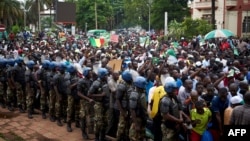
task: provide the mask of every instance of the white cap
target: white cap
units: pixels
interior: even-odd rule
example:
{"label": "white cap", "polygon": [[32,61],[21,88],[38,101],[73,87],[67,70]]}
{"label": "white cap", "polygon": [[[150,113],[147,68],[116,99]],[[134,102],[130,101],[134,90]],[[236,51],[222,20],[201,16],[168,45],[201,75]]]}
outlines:
{"label": "white cap", "polygon": [[233,104],[239,104],[243,102],[243,99],[239,96],[236,95],[236,96],[231,97],[230,101],[232,105]]}

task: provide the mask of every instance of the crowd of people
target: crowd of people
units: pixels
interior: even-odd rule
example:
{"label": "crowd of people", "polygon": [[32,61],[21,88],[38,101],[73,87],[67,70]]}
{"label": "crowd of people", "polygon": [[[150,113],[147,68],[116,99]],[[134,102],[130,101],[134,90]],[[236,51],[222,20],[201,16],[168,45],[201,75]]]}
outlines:
{"label": "crowd of people", "polygon": [[[26,34],[22,39],[16,38],[11,32],[11,37],[8,42],[1,42],[0,75],[0,105],[12,112],[17,109],[22,113],[27,112],[27,118],[32,119],[37,109],[41,111],[41,115],[43,119],[49,118],[50,122],[55,122],[59,127],[66,123],[66,130],[72,133],[72,124],[81,129],[83,138],[88,139],[90,134],[95,134],[95,141],[104,141],[106,135],[113,137],[120,141],[142,141],[148,139],[156,141],[172,141],[181,140],[202,141],[202,134],[209,132],[212,136],[213,141],[223,140],[224,125],[250,125],[250,117],[249,113],[250,97],[249,87],[250,79],[250,59],[248,52],[250,44],[249,40],[232,38],[226,39],[214,39],[200,44],[201,35],[189,40],[182,38],[178,40],[159,38],[155,35],[151,36],[150,44],[142,47],[137,40],[139,36],[135,33],[129,35],[121,34],[118,43],[110,43],[106,46],[99,48],[92,47],[82,35],[77,40],[74,36],[65,34],[66,40],[58,43],[59,38],[48,36],[44,37],[46,33],[39,34],[38,38],[30,39]],[[113,59],[122,60],[122,65],[117,71],[107,63]]]}

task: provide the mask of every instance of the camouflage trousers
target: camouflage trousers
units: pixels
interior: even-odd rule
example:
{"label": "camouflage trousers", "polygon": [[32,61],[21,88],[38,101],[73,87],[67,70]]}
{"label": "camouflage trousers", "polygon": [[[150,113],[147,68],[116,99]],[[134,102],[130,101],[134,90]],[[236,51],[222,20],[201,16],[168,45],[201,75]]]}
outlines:
{"label": "camouflage trousers", "polygon": [[33,110],[35,94],[34,93],[34,88],[27,88],[26,86],[26,91],[27,95],[26,98],[27,110],[29,111]]}
{"label": "camouflage trousers", "polygon": [[162,137],[162,141],[176,141],[175,135],[175,131],[172,129],[167,128],[163,122],[161,125]]}
{"label": "camouflage trousers", "polygon": [[41,111],[45,110],[46,107],[47,99],[48,94],[45,89],[41,89],[40,93],[41,91],[40,102],[40,110],[43,110]]}
{"label": "camouflage trousers", "polygon": [[3,83],[1,81],[0,83],[0,102],[3,102],[7,100],[7,96],[5,92]]}
{"label": "camouflage trousers", "polygon": [[100,102],[95,102],[94,107],[94,111],[95,115],[94,116],[94,130],[95,134],[99,134],[105,129],[104,125],[105,127],[104,118],[105,120],[104,109],[103,104]]}
{"label": "camouflage trousers", "polygon": [[24,92],[23,89],[22,85],[20,83],[16,82],[15,84],[16,88],[17,102],[17,104],[23,106],[24,109],[25,106],[25,99],[26,97]]}
{"label": "camouflage trousers", "polygon": [[130,141],[143,141],[145,138],[145,125],[142,124],[142,119],[140,118],[138,118],[136,119],[139,127],[139,131],[137,128],[137,131],[134,123],[131,124],[129,131],[129,137]]}
{"label": "camouflage trousers", "polygon": [[15,90],[10,88],[10,86],[8,86],[7,89],[7,101],[10,105],[10,103],[14,104],[15,92]]}
{"label": "camouflage trousers", "polygon": [[60,94],[61,98],[60,100],[60,98],[57,94],[56,96],[55,111],[55,117],[59,119],[62,118],[66,119],[67,117],[67,96],[64,96]]}
{"label": "camouflage trousers", "polygon": [[94,128],[93,130],[94,124],[94,114],[95,116],[93,106],[86,100],[85,99],[81,99],[80,102],[80,112],[79,114],[81,121],[87,122],[86,123],[88,131],[88,133],[92,134],[94,131],[93,132]]}
{"label": "camouflage trousers", "polygon": [[[79,111],[80,107],[79,102],[78,103],[76,99],[75,101],[75,99],[72,95],[68,95],[67,100],[67,122],[72,121],[73,117],[75,120],[79,120]],[[75,113],[73,116],[74,111]]]}
{"label": "camouflage trousers", "polygon": [[127,117],[122,116],[121,112],[119,116],[119,121],[117,131],[116,137],[118,141],[122,139],[123,138],[128,138],[129,130],[129,121]]}
{"label": "camouflage trousers", "polygon": [[55,108],[56,98],[56,94],[54,90],[52,88],[49,92],[49,115],[51,116],[55,116]]}

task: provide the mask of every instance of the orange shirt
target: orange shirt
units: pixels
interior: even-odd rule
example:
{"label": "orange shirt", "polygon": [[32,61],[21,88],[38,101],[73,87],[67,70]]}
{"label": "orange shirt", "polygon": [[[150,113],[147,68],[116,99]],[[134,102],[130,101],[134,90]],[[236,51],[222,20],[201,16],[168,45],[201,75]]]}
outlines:
{"label": "orange shirt", "polygon": [[225,109],[224,114],[224,125],[229,125],[231,116],[232,114],[233,108],[229,106],[229,107]]}

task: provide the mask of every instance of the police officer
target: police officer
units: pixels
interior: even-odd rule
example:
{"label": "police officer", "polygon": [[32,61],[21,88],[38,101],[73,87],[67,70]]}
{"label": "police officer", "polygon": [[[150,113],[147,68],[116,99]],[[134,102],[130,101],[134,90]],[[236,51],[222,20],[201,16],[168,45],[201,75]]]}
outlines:
{"label": "police officer", "polygon": [[123,140],[128,140],[129,138],[128,136],[130,123],[129,122],[130,115],[129,114],[129,96],[133,89],[132,88],[133,79],[132,78],[132,74],[127,70],[123,72],[122,72],[121,76],[122,80],[118,83],[117,87],[116,96],[115,108],[119,110],[119,121],[118,126],[117,133],[116,137],[118,141]]}
{"label": "police officer", "polygon": [[102,88],[107,84],[107,80],[108,70],[105,68],[99,68],[98,71],[98,79],[94,81],[90,88],[89,87],[88,96],[92,98],[93,98],[95,102],[94,106],[95,118],[94,116],[95,121],[94,124],[95,140],[98,141],[103,141],[105,137],[105,126],[106,126],[104,122],[105,122],[104,117],[105,112],[104,109],[104,103],[103,103],[105,95],[105,90]]}
{"label": "police officer", "polygon": [[3,108],[5,108],[6,104],[7,97],[6,92],[7,87],[6,78],[6,60],[4,59],[0,59],[0,103]]}
{"label": "police officer", "polygon": [[190,121],[190,119],[188,119],[188,116],[184,114],[183,110],[182,112],[182,105],[179,99],[177,99],[177,92],[178,88],[174,79],[170,80],[169,78],[170,82],[169,80],[166,84],[165,82],[164,88],[167,93],[167,95],[163,97],[160,101],[159,111],[161,112],[162,118],[163,120],[161,126],[162,135],[162,139],[163,141],[168,140],[177,140],[178,138],[178,134],[177,134],[180,130],[181,125],[183,122],[183,115],[184,115],[186,119]]}
{"label": "police officer", "polygon": [[7,60],[6,61],[6,67],[7,83],[7,106],[9,111],[14,111],[15,97],[15,87],[14,80],[12,78],[12,72],[14,67],[15,61],[14,59],[9,59]]}
{"label": "police officer", "polygon": [[[65,80],[67,85],[67,103],[67,130],[68,132],[72,132],[71,123],[73,121],[72,117],[73,115],[74,110],[75,112],[75,120],[77,127],[79,124],[78,125],[79,121],[79,106],[76,105],[77,103],[76,97],[77,93],[77,86],[78,78],[76,74],[76,70],[74,66],[70,64],[70,65],[67,66],[67,69],[68,75],[64,77],[67,79]],[[69,78],[69,79],[67,78],[68,76]]]}
{"label": "police officer", "polygon": [[[77,85],[78,95],[81,98],[80,103],[80,111],[81,125],[82,135],[84,139],[88,139],[89,138],[87,133],[86,130],[87,120],[87,116],[89,116],[89,111],[91,106],[91,102],[94,102],[93,99],[90,98],[86,95],[88,95],[88,91],[90,87],[92,84],[92,79],[91,81],[92,75],[92,69],[89,67],[84,67],[82,75],[83,73],[84,78],[81,78],[78,83]],[[92,128],[89,126],[93,126],[93,124],[88,123],[88,128]]]}
{"label": "police officer", "polygon": [[129,139],[132,141],[141,141],[145,139],[145,128],[147,120],[147,110],[146,97],[145,90],[147,82],[145,78],[141,76],[137,76],[134,82],[135,90],[130,94],[129,101],[129,105],[131,113],[132,122],[131,126],[129,130]]}
{"label": "police officer", "polygon": [[42,118],[45,119],[46,119],[46,107],[48,92],[49,83],[47,79],[47,74],[48,68],[50,61],[48,60],[43,60],[42,63],[42,68],[37,71],[37,78],[38,84],[40,91],[40,108],[42,112]]}
{"label": "police officer", "polygon": [[24,64],[23,63],[23,58],[19,57],[15,60],[15,61],[17,65],[14,66],[11,76],[12,78],[13,83],[14,81],[14,88],[16,89],[17,101],[18,107],[20,112],[23,113],[25,112],[25,102],[26,104],[25,99],[26,99],[25,92],[25,73],[26,69]]}
{"label": "police officer", "polygon": [[31,60],[27,62],[26,65],[28,69],[26,70],[25,75],[26,91],[27,95],[26,99],[28,114],[28,118],[31,119],[33,118],[32,114],[34,106],[33,104],[34,102],[35,92],[34,94],[35,86],[35,80],[34,75],[35,75],[33,71],[33,67],[35,64],[35,62]]}
{"label": "police officer", "polygon": [[51,122],[55,122],[56,119],[55,114],[55,109],[56,99],[56,95],[54,87],[54,81],[57,79],[58,75],[57,69],[58,65],[58,63],[57,63],[53,61],[49,63],[49,71],[47,73],[47,80],[49,80],[50,87],[49,88],[49,110],[50,120]]}
{"label": "police officer", "polygon": [[54,82],[54,88],[56,95],[55,113],[55,114],[57,121],[57,125],[59,126],[63,126],[62,121],[61,123],[61,118],[63,118],[65,122],[66,121],[65,118],[66,118],[64,114],[66,113],[67,101],[67,96],[66,91],[67,89],[65,81],[65,76],[66,64],[64,63],[60,63],[58,69],[59,69],[59,73],[58,74],[55,78],[53,84]]}

